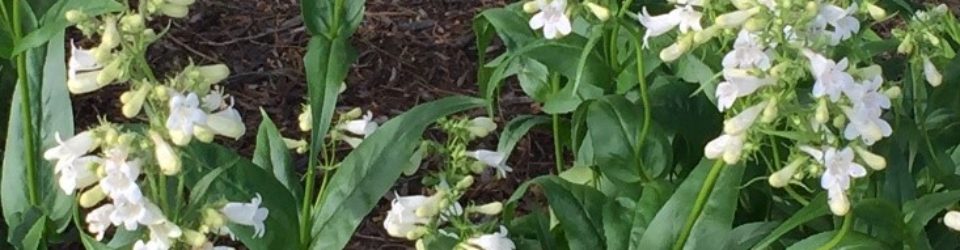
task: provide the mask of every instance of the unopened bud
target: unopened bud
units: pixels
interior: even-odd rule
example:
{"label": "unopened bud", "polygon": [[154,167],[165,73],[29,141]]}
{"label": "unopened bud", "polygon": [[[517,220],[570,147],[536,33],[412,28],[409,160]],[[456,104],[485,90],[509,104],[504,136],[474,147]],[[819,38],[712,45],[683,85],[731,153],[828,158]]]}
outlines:
{"label": "unopened bud", "polygon": [[189,10],[187,6],[175,4],[168,3],[164,3],[159,6],[159,11],[163,14],[170,17],[175,18],[182,18],[188,16]]}
{"label": "unopened bud", "polygon": [[501,202],[493,202],[479,206],[468,207],[466,212],[475,213],[479,213],[489,215],[494,215],[498,214],[502,211],[503,205]]}
{"label": "unopened bud", "polygon": [[470,133],[472,137],[476,138],[480,138],[485,137],[490,133],[497,129],[497,125],[491,118],[487,117],[476,117],[470,121],[466,128]]}
{"label": "unopened bud", "polygon": [[195,1],[196,0],[165,0],[166,2],[179,5],[186,6],[192,5]]}
{"label": "unopened bud", "polygon": [[778,106],[777,99],[778,98],[774,97],[767,102],[767,106],[764,108],[760,122],[766,124],[772,122],[777,118],[778,112]]}
{"label": "unopened bud", "polygon": [[829,117],[829,112],[826,99],[822,98],[818,101],[818,106],[816,110],[815,117],[815,122],[818,124],[824,124],[828,121]]}
{"label": "unopened bud", "polygon": [[303,111],[298,117],[299,127],[301,131],[305,132],[309,132],[312,128],[312,115],[311,110],[309,106],[305,106]]}
{"label": "unopened bud", "polygon": [[807,2],[804,8],[805,13],[803,14],[806,16],[812,17],[816,16],[819,12],[819,4],[815,1],[807,1]]}
{"label": "unopened bud", "polygon": [[[850,204],[848,199],[841,189],[840,193],[832,196],[832,199],[829,199],[828,203],[831,210],[835,215],[839,216],[843,216],[848,213],[850,208]],[[833,192],[832,190],[828,192]]]}
{"label": "unopened bud", "polygon": [[208,208],[203,211],[203,224],[213,229],[217,229],[225,225],[225,218],[220,212],[212,208]]}
{"label": "unopened bud", "polygon": [[185,146],[189,144],[193,136],[194,135],[184,133],[183,131],[177,130],[170,130],[169,133],[172,142],[176,145],[181,146]]}
{"label": "unopened bud", "polygon": [[871,17],[875,20],[881,20],[885,18],[887,14],[885,10],[882,8],[871,3],[867,2],[863,3],[865,4],[867,10]]}
{"label": "unopened bud", "polygon": [[246,131],[246,128],[238,111],[232,108],[230,108],[211,114],[207,116],[207,127],[213,132],[218,135],[229,137],[234,139],[238,139],[244,135]]}
{"label": "unopened bud", "polygon": [[541,8],[540,4],[536,0],[532,0],[527,2],[523,4],[523,11],[527,13],[534,13],[538,12]]}
{"label": "unopened bud", "polygon": [[717,25],[713,25],[695,33],[694,36],[694,43],[697,44],[702,44],[708,41],[714,37],[715,37],[717,33],[720,29]]}
{"label": "unopened bud", "polygon": [[215,133],[210,129],[206,126],[199,126],[195,125],[194,127],[193,125],[193,136],[197,138],[200,142],[208,143],[212,142],[215,136]]}
{"label": "unopened bud", "polygon": [[667,62],[671,62],[677,59],[691,48],[692,42],[692,37],[686,36],[678,39],[675,43],[668,47],[662,50],[659,55],[662,61]]}
{"label": "unopened bud", "polygon": [[119,32],[117,29],[117,22],[116,17],[110,16],[104,18],[104,30],[102,34],[101,42],[100,47],[111,49],[115,48],[120,45],[121,41],[121,37]]}
{"label": "unopened bud", "polygon": [[470,187],[474,182],[474,178],[471,176],[467,176],[457,182],[456,187],[459,190],[464,190]]}
{"label": "unopened bud", "polygon": [[769,184],[773,187],[777,188],[781,188],[787,186],[793,177],[800,166],[806,162],[806,157],[801,157],[792,161],[785,167],[770,175],[768,179]]}
{"label": "unopened bud", "polygon": [[182,167],[179,157],[174,150],[159,134],[154,131],[150,131],[149,136],[154,145],[154,153],[161,171],[165,175],[171,176],[180,172]]}
{"label": "unopened bud", "polygon": [[[142,87],[136,91],[130,92],[125,92],[121,97],[121,102],[123,103],[122,110],[123,115],[128,118],[132,118],[139,114],[141,110],[147,96],[151,88],[147,87]],[[128,99],[124,100],[123,95],[128,95]]]}
{"label": "unopened bud", "polygon": [[139,14],[130,14],[123,17],[120,21],[120,29],[125,32],[132,33],[138,33],[142,31],[145,27],[144,18]]}
{"label": "unopened bud", "polygon": [[223,64],[216,64],[214,65],[209,65],[197,67],[197,70],[202,78],[205,84],[210,85],[220,82],[227,78],[229,76],[230,72],[229,68]]}
{"label": "unopened bud", "polygon": [[193,247],[200,247],[205,246],[203,245],[209,241],[206,236],[200,232],[188,229],[184,229],[183,232],[183,239],[185,243]]}
{"label": "unopened bud", "polygon": [[294,150],[298,153],[301,154],[305,152],[306,152],[308,144],[305,140],[295,140],[287,138],[283,138],[285,145],[288,149]]}
{"label": "unopened bud", "polygon": [[599,20],[604,21],[608,20],[610,16],[610,12],[608,9],[604,7],[591,2],[586,2],[585,5]]}
{"label": "unopened bud", "polygon": [[88,17],[83,11],[79,10],[70,10],[65,13],[65,17],[67,21],[73,24],[79,23],[86,20]]}
{"label": "unopened bud", "polygon": [[79,203],[82,208],[90,208],[96,205],[102,201],[106,196],[100,185],[96,185],[81,194],[79,199]]}
{"label": "unopened bud", "polygon": [[743,26],[747,31],[753,32],[757,32],[762,30],[767,27],[768,23],[769,25],[769,20],[767,19],[756,17],[752,17],[745,22]]}
{"label": "unopened bud", "polygon": [[935,87],[939,86],[942,83],[943,77],[939,71],[929,58],[930,57],[923,56],[922,61],[923,59],[923,70],[926,81],[932,86]]}
{"label": "unopened bud", "polygon": [[363,114],[362,108],[356,107],[343,114],[341,117],[342,120],[352,120],[360,118]]}
{"label": "unopened bud", "polygon": [[929,32],[924,32],[924,35],[928,42],[935,46],[940,46],[940,39],[936,36],[933,34]]}
{"label": "unopened bud", "polygon": [[121,68],[123,60],[113,60],[112,62],[104,67],[97,76],[97,81],[98,85],[102,85],[104,86],[109,84],[113,82],[120,76]]}
{"label": "unopened bud", "polygon": [[886,161],[884,157],[870,152],[863,148],[855,145],[854,149],[859,157],[871,168],[878,171],[885,169],[886,165]]}
{"label": "unopened bud", "polygon": [[406,238],[409,240],[416,240],[421,238],[427,233],[428,233],[427,229],[424,227],[420,226],[408,232],[407,233]]}
{"label": "unopened bud", "polygon": [[943,220],[944,220],[944,224],[951,229],[955,231],[960,231],[960,212],[954,211],[951,210],[946,213]]}
{"label": "unopened bud", "polygon": [[744,10],[739,10],[723,14],[717,17],[714,24],[724,28],[735,28],[739,27],[745,23],[749,19],[754,15],[760,12],[761,8],[758,6],[750,9]]}
{"label": "unopened bud", "polygon": [[845,115],[841,113],[834,117],[832,124],[835,128],[839,129],[843,129],[846,125],[846,117]]}
{"label": "unopened bud", "polygon": [[883,94],[889,98],[892,99],[897,99],[901,97],[902,93],[901,88],[898,86],[892,86],[884,91]]}
{"label": "unopened bud", "polygon": [[897,49],[898,53],[908,55],[912,53],[913,47],[913,41],[912,36],[909,34],[905,36],[903,41],[901,41],[901,42]]}

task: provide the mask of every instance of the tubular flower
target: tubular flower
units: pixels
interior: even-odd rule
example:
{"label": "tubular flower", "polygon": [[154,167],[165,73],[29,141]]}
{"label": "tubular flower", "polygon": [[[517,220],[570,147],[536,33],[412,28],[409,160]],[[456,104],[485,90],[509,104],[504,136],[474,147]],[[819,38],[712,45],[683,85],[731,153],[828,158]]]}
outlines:
{"label": "tubular flower", "polygon": [[745,23],[754,15],[761,11],[761,7],[754,7],[749,9],[739,10],[723,14],[717,17],[715,23],[720,26],[724,28],[736,28],[741,26]]}
{"label": "tubular flower", "polygon": [[735,116],[725,121],[724,122],[724,133],[729,134],[743,134],[746,130],[750,128],[757,119],[760,114],[767,105],[767,102],[761,102],[745,109]]}
{"label": "tubular flower", "polygon": [[207,120],[206,127],[216,134],[228,137],[235,139],[239,139],[246,132],[246,128],[238,111],[231,107],[225,109],[207,116]]}
{"label": "tubular flower", "polygon": [[506,164],[506,154],[502,152],[498,152],[487,150],[478,150],[474,151],[468,151],[466,154],[467,156],[475,159],[483,164],[496,169],[498,177],[505,178],[507,173],[513,171],[511,167]]}
{"label": "tubular flower", "polygon": [[551,0],[550,2],[539,6],[539,13],[536,14],[530,19],[529,24],[530,28],[536,30],[543,28],[544,37],[548,39],[553,39],[562,37],[572,32],[572,25],[566,13],[566,0]]}
{"label": "tubular flower", "polygon": [[945,225],[949,228],[955,231],[960,231],[960,212],[951,210],[946,213],[943,219]]}
{"label": "tubular flower", "polygon": [[724,56],[722,63],[725,69],[728,68],[758,68],[764,70],[771,68],[771,60],[769,56],[764,50],[765,49],[762,43],[756,35],[742,29],[734,42],[733,49]]}
{"label": "tubular flower", "polygon": [[885,137],[889,137],[892,133],[892,127],[876,113],[873,111],[862,107],[852,109],[848,108],[844,108],[843,111],[850,120],[850,122],[844,130],[844,137],[851,140],[859,137],[866,145],[872,145],[877,141]]}
{"label": "tubular flower", "polygon": [[863,177],[867,174],[864,167],[854,162],[854,151],[850,148],[845,148],[841,150],[831,147],[825,147],[820,150],[804,146],[800,149],[809,154],[827,169],[821,177],[821,187],[828,191],[829,204],[832,212],[836,215],[841,216],[846,214],[849,210],[850,205],[846,195],[846,191],[850,186],[851,179]]}
{"label": "tubular flower", "polygon": [[468,239],[466,243],[469,247],[473,247],[473,249],[488,250],[512,250],[517,248],[514,243],[508,236],[508,231],[504,226],[500,226],[500,231],[496,233],[482,235],[480,236]]}
{"label": "tubular flower", "polygon": [[[855,33],[859,32],[860,26],[859,21],[851,14],[855,13],[858,8],[855,2],[845,10],[843,8],[830,4],[825,4],[821,5],[818,13],[813,22],[813,29],[828,36],[829,38],[830,45],[836,45],[840,43],[840,41],[848,39]],[[832,26],[833,30],[827,30],[827,25]]]}
{"label": "tubular flower", "polygon": [[374,133],[380,126],[374,121],[372,112],[368,111],[362,118],[348,121],[337,126],[339,130],[348,132],[353,135],[363,137],[359,138],[348,135],[343,135],[342,139],[346,142],[353,148],[358,147],[360,143],[362,143],[363,139],[368,137]]}
{"label": "tubular flower", "polygon": [[942,83],[943,77],[939,71],[936,67],[927,56],[922,56],[923,64],[923,70],[926,81],[932,86],[935,87],[939,86]]}
{"label": "tubular flower", "polygon": [[491,118],[487,117],[476,117],[471,120],[467,126],[467,129],[470,133],[472,137],[476,138],[480,138],[485,137],[497,129],[497,125]]}
{"label": "tubular flower", "polygon": [[818,98],[827,95],[832,102],[838,101],[841,96],[842,91],[854,83],[854,79],[849,73],[845,72],[848,66],[848,62],[846,58],[842,59],[839,63],[827,58],[808,49],[804,49],[802,52],[810,61],[810,69],[815,79],[816,79],[813,90],[813,96]]}
{"label": "tubular flower", "polygon": [[418,232],[422,231],[427,223],[429,223],[432,217],[440,214],[440,221],[446,221],[447,215],[458,215],[463,213],[463,208],[457,203],[451,204],[446,207],[442,207],[446,192],[442,190],[431,196],[418,195],[408,196],[398,196],[391,202],[391,207],[384,221],[384,227],[390,236],[400,238],[417,239],[421,236]]}
{"label": "tubular flower", "polygon": [[166,175],[174,175],[180,172],[181,169],[181,165],[179,157],[170,145],[157,133],[153,131],[149,131],[149,136],[153,143],[154,144],[155,156],[160,167],[162,173]]}
{"label": "tubular flower", "polygon": [[166,127],[169,130],[175,144],[183,146],[189,143],[195,125],[201,125],[207,123],[207,114],[199,108],[199,100],[196,94],[191,92],[185,96],[178,93],[173,94],[170,100],[170,114],[166,122]]}
{"label": "tubular flower", "polygon": [[655,16],[651,16],[644,6],[638,16],[639,22],[646,28],[646,32],[644,36],[644,47],[646,48],[649,38],[658,36],[670,31],[679,26],[681,33],[685,33],[691,30],[695,31],[699,31],[703,30],[700,21],[702,14],[691,7],[700,5],[699,1],[682,1],[677,3],[684,6],[676,6],[676,8],[665,14]]}
{"label": "tubular flower", "polygon": [[253,197],[250,203],[239,203],[235,202],[227,203],[220,211],[228,220],[234,223],[254,227],[254,238],[261,238],[265,233],[266,228],[264,222],[267,218],[269,214],[269,209],[260,206],[262,200],[260,195],[258,192],[255,197]]}
{"label": "tubular flower", "polygon": [[142,197],[141,191],[136,182],[141,172],[139,161],[128,161],[127,156],[128,152],[124,149],[114,148],[106,151],[106,157],[104,160],[104,168],[106,175],[100,182],[100,186],[107,195],[116,202],[139,203]]}
{"label": "tubular flower", "polygon": [[749,74],[746,70],[734,69],[726,69],[722,72],[726,81],[722,82],[717,86],[716,93],[718,110],[722,111],[732,106],[736,99],[752,94],[761,87],[773,84],[774,80],[767,78],[760,78]]}
{"label": "tubular flower", "polygon": [[745,136],[744,134],[736,134],[732,135],[728,134],[722,134],[721,136],[711,141],[705,146],[704,153],[708,159],[715,159],[722,158],[724,162],[731,165],[736,163],[739,159],[742,153]]}
{"label": "tubular flower", "polygon": [[92,233],[98,241],[103,239],[105,231],[109,228],[111,224],[110,217],[114,210],[114,204],[106,204],[102,206],[95,209],[88,213],[84,220],[87,224],[87,228],[88,232]]}
{"label": "tubular flower", "polygon": [[72,195],[75,190],[83,188],[97,182],[97,178],[91,168],[93,165],[100,164],[102,160],[96,156],[86,156],[86,154],[98,148],[97,141],[93,136],[93,132],[86,131],[66,140],[62,140],[58,132],[55,133],[55,137],[59,145],[49,149],[44,152],[44,158],[48,160],[57,160],[53,172],[59,176],[58,183],[61,189],[68,195]]}
{"label": "tubular flower", "polygon": [[79,94],[88,93],[99,89],[105,86],[98,83],[97,78],[103,66],[99,64],[94,55],[95,50],[85,50],[78,47],[71,41],[71,56],[68,62],[67,75],[67,85],[70,92],[74,94]]}

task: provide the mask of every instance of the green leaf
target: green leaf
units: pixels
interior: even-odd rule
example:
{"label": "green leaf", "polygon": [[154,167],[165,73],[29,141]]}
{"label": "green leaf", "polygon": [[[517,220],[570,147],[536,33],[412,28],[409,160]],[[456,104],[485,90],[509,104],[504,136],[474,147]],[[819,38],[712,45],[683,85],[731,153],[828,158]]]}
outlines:
{"label": "green leaf", "polygon": [[[874,250],[889,249],[888,246],[868,236],[854,231],[852,231],[847,233],[844,237],[836,246],[830,249],[855,250],[861,249],[864,250]],[[817,249],[819,248],[831,240],[837,233],[837,231],[830,231],[821,233],[811,236],[792,245],[787,250],[798,250]]]}
{"label": "green leaf", "polygon": [[641,180],[640,169],[650,176],[659,176],[669,166],[672,159],[672,147],[664,133],[648,132],[641,149],[638,149],[638,137],[643,123],[642,108],[622,96],[616,95],[601,98],[590,104],[586,120],[593,145],[594,153],[594,158],[601,171],[609,177],[626,182],[633,182]]}
{"label": "green leaf", "polygon": [[309,100],[313,125],[310,138],[311,145],[310,154],[318,154],[331,123],[340,87],[345,78],[351,63],[357,59],[357,52],[348,45],[348,39],[342,38],[330,40],[322,36],[314,36],[309,42],[307,52],[304,57],[304,67],[306,68]]}
{"label": "green leaf", "polygon": [[482,19],[489,23],[494,28],[508,50],[514,50],[526,45],[536,40],[536,36],[527,24],[527,19],[514,9],[502,8],[493,8],[482,11],[476,18],[477,20]]}
{"label": "green leaf", "polygon": [[440,118],[454,113],[481,106],[485,104],[484,100],[465,97],[450,97],[417,106],[409,111],[388,121],[343,160],[339,169],[331,178],[320,208],[314,209],[312,233],[311,249],[339,249],[344,247],[366,214],[374,208],[383,195],[387,193],[401,173],[403,168],[395,163],[408,161],[418,145],[426,127]]}
{"label": "green leaf", "polygon": [[198,143],[193,143],[184,149],[184,166],[193,166],[184,170],[186,185],[193,187],[197,186],[203,177],[214,171],[222,171],[209,186],[209,190],[200,204],[208,204],[225,200],[233,202],[250,202],[252,198],[259,196],[262,200],[261,206],[269,210],[269,214],[265,222],[266,231],[262,238],[253,238],[253,227],[231,223],[227,224],[229,228],[245,246],[251,249],[297,249],[299,245],[298,217],[296,201],[279,181],[269,172],[247,160],[231,150],[219,145]]}
{"label": "green leaf", "polygon": [[664,180],[657,180],[645,184],[640,198],[635,207],[635,214],[633,218],[629,242],[630,244],[629,249],[635,249],[639,245],[642,238],[650,223],[655,217],[657,213],[669,199],[671,195],[674,191],[672,186]]}
{"label": "green leaf", "polygon": [[302,192],[299,182],[294,170],[290,155],[282,136],[274,123],[266,112],[261,109],[261,113],[263,118],[259,127],[257,137],[257,142],[252,161],[257,165],[272,173],[289,191],[299,202]]}
{"label": "green leaf", "polygon": [[521,57],[516,61],[519,65],[519,70],[517,77],[520,86],[524,93],[536,101],[541,102],[545,102],[551,90],[548,80],[549,76],[549,72],[546,66],[538,61],[525,57]]}
{"label": "green leaf", "polygon": [[[568,79],[578,79],[579,65],[577,60],[571,60],[571,55],[582,55],[585,45],[576,43],[572,40],[568,39],[563,42],[556,42],[558,41],[532,44],[517,52],[543,63],[550,71],[560,73]],[[584,58],[585,62],[581,78],[581,85],[575,89],[576,93],[580,94],[585,85],[590,85],[604,89],[614,89],[614,80],[612,77],[615,73],[597,53],[590,53],[588,57]],[[571,90],[564,94],[572,96],[574,91],[571,85]]]}
{"label": "green leaf", "polygon": [[[364,9],[365,0],[305,0],[301,2],[301,9],[304,23],[311,35],[315,36],[322,35],[327,35],[333,38],[350,37],[356,30],[362,21]],[[335,10],[337,2],[343,4],[339,10]],[[337,36],[332,36],[335,32]],[[339,20],[333,20],[339,17]],[[337,15],[336,11],[340,11]]]}
{"label": "green leaf", "polygon": [[778,224],[778,222],[753,222],[751,223],[744,224],[735,228],[730,232],[722,249],[733,250],[748,250],[752,246],[758,242],[765,236],[769,234]]}
{"label": "green leaf", "polygon": [[855,205],[853,215],[861,221],[872,226],[872,230],[874,235],[880,236],[879,239],[884,239],[891,243],[903,241],[904,233],[906,227],[903,221],[903,216],[898,207],[886,200],[873,198],[858,201]]}
{"label": "green leaf", "polygon": [[694,55],[690,54],[687,54],[678,60],[677,65],[676,74],[682,79],[687,82],[700,84],[702,89],[711,102],[716,103],[715,91],[714,72],[711,68]]}
{"label": "green leaf", "polygon": [[53,39],[58,34],[63,32],[71,24],[66,20],[65,13],[71,10],[78,10],[82,11],[89,16],[96,16],[101,14],[121,11],[125,9],[124,5],[119,3],[114,0],[85,0],[83,1],[58,1],[57,4],[49,8],[44,16],[40,27],[26,35],[13,49],[12,54],[18,54],[28,49],[40,46]]}
{"label": "green leaf", "polygon": [[[681,242],[685,242],[684,249],[710,248],[722,245],[730,230],[736,208],[740,182],[745,169],[741,166],[724,166],[709,160],[703,160],[684,181],[653,219],[638,245],[632,245],[630,249],[668,249]],[[698,203],[704,204],[700,213],[693,213],[693,207]],[[712,174],[716,174],[713,186],[702,187],[710,183],[710,178]],[[689,216],[695,216],[693,225],[688,225]],[[684,230],[689,230],[689,236],[684,239]],[[707,173],[719,170],[719,173]]]}
{"label": "green leaf", "polygon": [[523,116],[516,117],[505,126],[499,138],[499,143],[497,149],[498,152],[508,152],[505,157],[508,158],[513,151],[517,143],[534,127],[543,124],[549,123],[550,119],[544,116],[522,115]]}
{"label": "green leaf", "polygon": [[909,233],[914,235],[921,234],[925,225],[938,214],[948,207],[955,204],[960,198],[960,189],[955,191],[936,193],[923,196],[913,201],[908,202],[903,205],[904,218]]}
{"label": "green leaf", "polygon": [[607,198],[600,192],[592,188],[567,182],[555,176],[543,176],[532,181],[543,187],[550,206],[560,224],[569,242],[570,249],[605,249],[604,234],[603,206],[607,203]]}
{"label": "green leaf", "polygon": [[32,225],[27,233],[22,240],[22,249],[40,249],[43,239],[44,232],[46,225],[47,220],[46,216],[40,216]]}
{"label": "green leaf", "polygon": [[819,217],[827,215],[830,213],[829,209],[827,205],[826,197],[822,192],[809,202],[809,204],[796,212],[788,219],[781,224],[755,246],[754,249],[765,249],[769,248],[771,244],[778,240],[782,236],[797,227]]}

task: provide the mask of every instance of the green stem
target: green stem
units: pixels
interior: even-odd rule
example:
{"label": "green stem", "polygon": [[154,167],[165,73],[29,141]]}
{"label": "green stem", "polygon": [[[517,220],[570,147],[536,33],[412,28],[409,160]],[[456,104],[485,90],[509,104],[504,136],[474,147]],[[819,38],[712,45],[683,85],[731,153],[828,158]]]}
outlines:
{"label": "green stem", "polygon": [[[39,195],[37,189],[37,175],[36,173],[38,164],[36,159],[37,153],[37,139],[34,134],[32,102],[30,97],[32,92],[29,85],[26,69],[26,51],[16,55],[18,82],[20,90],[21,106],[20,104],[22,128],[25,140],[24,151],[26,162],[26,172],[28,199],[29,203],[35,206],[39,205]],[[14,35],[19,43],[23,36],[21,17],[21,9],[19,5],[21,1],[15,0],[12,5],[13,19],[9,22],[13,24]]]}
{"label": "green stem", "polygon": [[184,195],[183,197],[185,186],[184,174],[179,174],[178,177],[176,200],[178,202],[178,206],[174,207],[174,211],[172,211],[174,215],[174,222],[178,222],[178,220],[180,216],[181,205],[186,203],[184,200]]}
{"label": "green stem", "polygon": [[817,250],[825,250],[834,249],[843,239],[850,230],[852,226],[853,216],[851,211],[845,215],[840,229],[836,235],[828,242],[819,248]]}
{"label": "green stem", "polygon": [[[551,115],[552,121],[552,127],[554,150],[555,165],[558,176],[563,170],[563,165],[562,144],[560,138],[560,115],[555,113]],[[551,77],[550,81],[553,92],[555,94],[560,92],[560,78],[559,74],[553,73]]]}
{"label": "green stem", "polygon": [[672,249],[677,250],[683,249],[686,241],[692,231],[692,229],[697,219],[700,215],[712,191],[719,176],[725,165],[722,160],[717,160],[712,167],[705,180],[698,194],[697,198],[691,211],[687,218],[684,226],[679,237],[674,245]]}
{"label": "green stem", "polygon": [[[306,185],[304,190],[304,194],[301,206],[300,221],[299,226],[300,232],[301,248],[306,249],[309,245],[309,238],[308,225],[311,217],[310,208],[310,200],[313,196],[313,192],[315,179],[315,169],[317,165],[316,150],[311,146],[309,158],[308,167],[305,178],[306,178]],[[313,141],[310,143],[318,143]]]}
{"label": "green stem", "polygon": [[159,187],[159,202],[161,203],[161,207],[163,211],[170,212],[170,206],[168,200],[167,184],[167,180],[165,175],[161,173],[161,174],[158,175]]}
{"label": "green stem", "polygon": [[[637,64],[637,75],[641,98],[641,102],[643,106],[643,117],[644,117],[642,126],[637,138],[637,143],[635,155],[639,156],[641,153],[642,147],[648,134],[652,115],[652,106],[650,105],[649,96],[647,88],[647,84],[644,73],[645,71],[644,58],[642,50],[642,45],[637,37],[631,36],[631,38],[635,48],[635,53]],[[641,170],[644,176],[647,176],[648,180],[650,177],[645,172]]]}

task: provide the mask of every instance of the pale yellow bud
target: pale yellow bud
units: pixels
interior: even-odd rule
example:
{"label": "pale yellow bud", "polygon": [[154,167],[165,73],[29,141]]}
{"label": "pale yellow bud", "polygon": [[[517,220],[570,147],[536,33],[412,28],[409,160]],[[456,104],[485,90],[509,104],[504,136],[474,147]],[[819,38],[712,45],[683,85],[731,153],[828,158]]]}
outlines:
{"label": "pale yellow bud", "polygon": [[418,250],[428,250],[428,248],[426,246],[426,244],[423,239],[418,239],[415,244],[415,249]]}
{"label": "pale yellow bud", "polygon": [[785,167],[770,175],[768,182],[770,186],[777,188],[781,188],[787,186],[793,177],[800,166],[806,162],[806,158],[801,157],[796,159],[791,162]]}
{"label": "pale yellow bud", "polygon": [[824,124],[828,121],[829,117],[829,112],[826,99],[821,98],[818,102],[818,106],[816,110],[815,117],[815,122],[818,124]]}
{"label": "pale yellow bud", "polygon": [[363,110],[358,107],[350,110],[346,113],[344,113],[341,117],[342,120],[351,120],[360,118],[363,114]]}
{"label": "pale yellow bud", "polygon": [[749,19],[754,15],[761,11],[761,7],[757,6],[746,10],[740,10],[731,12],[718,16],[715,21],[715,25],[725,28],[735,28],[739,27],[745,23]]}
{"label": "pale yellow bud", "polygon": [[498,214],[502,211],[503,205],[502,203],[497,201],[498,202],[493,202],[479,206],[474,206],[466,208],[468,212],[475,213],[479,213],[489,215],[494,215]]}
{"label": "pale yellow bud", "polygon": [[694,43],[697,44],[702,44],[706,42],[715,37],[717,33],[720,29],[718,26],[714,25],[697,32],[694,35]]}
{"label": "pale yellow bud", "polygon": [[856,146],[855,145],[854,149],[859,157],[871,168],[878,171],[885,169],[887,163],[886,162],[885,158],[881,156],[868,151],[862,147]]}
{"label": "pale yellow bud", "polygon": [[891,99],[897,99],[901,97],[902,93],[901,94],[902,91],[900,87],[898,86],[892,86],[883,92],[884,95]]}
{"label": "pale yellow bud", "polygon": [[80,94],[92,92],[100,89],[105,86],[98,83],[97,78],[101,71],[93,71],[89,72],[84,72],[76,74],[75,77],[68,79],[67,84],[68,89],[71,93],[76,94]]}
{"label": "pale yellow bud", "polygon": [[104,67],[97,76],[97,84],[104,86],[109,84],[115,81],[120,76],[121,68],[123,65],[123,60],[114,60]]}
{"label": "pale yellow bud", "polygon": [[867,10],[871,17],[875,20],[881,20],[885,18],[887,14],[885,10],[882,8],[871,3],[867,2],[863,3],[865,4]]}
{"label": "pale yellow bud", "polygon": [[80,194],[79,203],[82,208],[90,208],[96,205],[102,201],[106,196],[106,195],[99,184]]}
{"label": "pale yellow bud", "polygon": [[301,154],[305,152],[306,152],[308,144],[305,140],[295,140],[287,138],[283,138],[285,145],[288,149],[296,150],[296,152]]}
{"label": "pale yellow bud", "polygon": [[897,49],[898,53],[908,55],[912,53],[913,49],[913,43],[912,36],[908,34],[900,44]]}
{"label": "pale yellow bud", "polygon": [[212,208],[208,208],[203,211],[203,225],[204,225],[210,228],[215,229],[222,227],[225,223],[225,218],[220,212]]}
{"label": "pale yellow bud", "polygon": [[215,133],[210,129],[206,126],[196,126],[196,124],[193,128],[193,136],[197,138],[199,141],[203,142],[208,143],[212,142],[215,136]]}
{"label": "pale yellow bud", "polygon": [[144,19],[141,15],[133,13],[135,14],[130,14],[123,17],[120,21],[120,29],[125,32],[134,33],[138,33],[142,31],[145,27],[145,23]]}
{"label": "pale yellow bud", "polygon": [[777,118],[778,112],[778,106],[777,99],[778,98],[774,97],[767,102],[767,106],[764,108],[760,122],[766,124],[772,122]]}
{"label": "pale yellow bud", "polygon": [[749,19],[744,23],[743,27],[747,30],[753,32],[757,32],[762,30],[768,26],[770,20],[762,18],[754,17]]}
{"label": "pale yellow bud", "polygon": [[[146,98],[148,95],[151,88],[147,87],[143,87],[133,92],[125,92],[121,97],[121,102],[123,103],[122,110],[123,115],[129,118],[135,117],[141,110]],[[128,95],[128,99],[124,100],[123,95]]]}
{"label": "pale yellow bud", "polygon": [[299,124],[298,124],[301,131],[305,132],[309,132],[312,128],[312,114],[311,114],[309,106],[307,106],[303,112],[298,117]]}
{"label": "pale yellow bud", "polygon": [[209,242],[206,236],[200,232],[188,229],[184,229],[183,232],[183,239],[185,243],[193,247],[200,247]]}
{"label": "pale yellow bud", "polygon": [[229,76],[230,72],[229,68],[223,64],[216,64],[214,65],[209,65],[197,67],[197,70],[202,78],[205,84],[210,85],[220,82],[227,78]]}
{"label": "pale yellow bud", "polygon": [[659,55],[663,62],[671,62],[677,59],[684,54],[691,48],[692,42],[692,37],[686,36],[688,37],[679,38],[679,40],[670,46],[662,50]]}
{"label": "pale yellow bud", "polygon": [[86,20],[88,17],[83,11],[79,10],[70,10],[65,13],[65,17],[67,21],[73,24],[75,24]]}
{"label": "pale yellow bud", "polygon": [[587,2],[584,4],[599,20],[604,21],[608,20],[610,16],[610,12],[609,9],[591,2]]}
{"label": "pale yellow bud", "polygon": [[169,99],[170,95],[169,94],[170,92],[167,86],[158,85],[153,89],[154,97],[154,98],[162,100],[166,100]]}
{"label": "pale yellow bud", "polygon": [[[843,113],[839,114],[833,119],[832,124],[835,128],[842,129],[846,126],[846,117]],[[879,133],[879,131],[876,132]]]}
{"label": "pale yellow bud", "polygon": [[497,129],[497,125],[491,118],[487,117],[476,117],[470,121],[466,129],[467,129],[474,138],[480,138],[485,137]]}
{"label": "pale yellow bud", "polygon": [[466,177],[457,182],[456,187],[459,190],[464,190],[470,187],[474,182],[474,177],[470,176],[466,176]]}
{"label": "pale yellow bud", "polygon": [[170,130],[169,133],[172,142],[176,145],[181,146],[185,146],[189,144],[191,140],[193,135],[187,134],[182,131],[176,130]]}
{"label": "pale yellow bud", "polygon": [[935,46],[940,46],[940,39],[936,36],[933,34],[929,32],[925,32],[924,35],[928,42]]}
{"label": "pale yellow bud", "polygon": [[955,231],[960,231],[960,212],[954,211],[951,210],[946,213],[943,219],[945,225],[949,228]]}
{"label": "pale yellow bud", "polygon": [[406,238],[409,240],[416,240],[421,238],[427,233],[428,233],[426,228],[424,227],[417,227],[417,228],[408,232],[407,233]]}
{"label": "pale yellow bud", "polygon": [[838,216],[843,216],[848,213],[850,208],[850,204],[848,199],[845,193],[837,194],[832,200],[831,198],[828,202],[829,206],[832,213]]}
{"label": "pale yellow bud", "polygon": [[189,12],[188,6],[166,3],[159,5],[159,11],[163,14],[170,17],[175,18],[182,18],[187,16]]}
{"label": "pale yellow bud", "polygon": [[738,9],[742,10],[751,8],[755,6],[756,4],[756,0],[731,0],[731,3]]}
{"label": "pale yellow bud", "polygon": [[102,34],[100,47],[104,48],[111,49],[115,48],[120,45],[121,41],[121,37],[119,32],[117,29],[117,21],[116,17],[110,16],[104,18],[104,30]]}
{"label": "pale yellow bud", "polygon": [[171,176],[180,172],[182,167],[180,159],[174,150],[159,134],[154,131],[150,131],[149,136],[154,145],[154,153],[161,171],[165,175]]}
{"label": "pale yellow bud", "polygon": [[926,81],[933,87],[937,87],[942,84],[943,76],[929,58],[930,57],[922,56],[923,64],[923,70]]}
{"label": "pale yellow bud", "polygon": [[529,1],[523,4],[523,11],[527,13],[535,13],[539,11],[542,7],[537,1]]}

